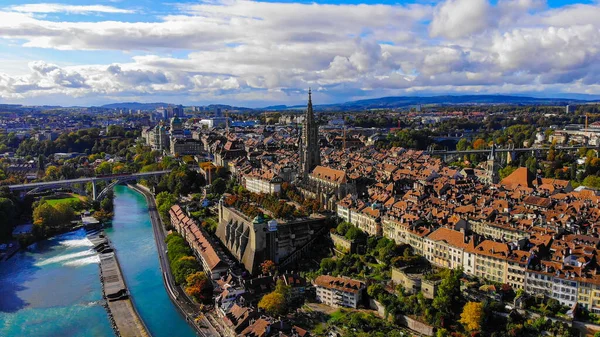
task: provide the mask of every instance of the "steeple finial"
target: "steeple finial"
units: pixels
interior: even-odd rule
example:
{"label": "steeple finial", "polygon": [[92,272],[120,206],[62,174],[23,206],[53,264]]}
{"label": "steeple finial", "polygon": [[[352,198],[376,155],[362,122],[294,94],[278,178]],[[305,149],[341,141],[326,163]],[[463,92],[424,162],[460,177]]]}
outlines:
{"label": "steeple finial", "polygon": [[308,96],[309,94],[309,102],[311,102],[311,89],[309,86]]}

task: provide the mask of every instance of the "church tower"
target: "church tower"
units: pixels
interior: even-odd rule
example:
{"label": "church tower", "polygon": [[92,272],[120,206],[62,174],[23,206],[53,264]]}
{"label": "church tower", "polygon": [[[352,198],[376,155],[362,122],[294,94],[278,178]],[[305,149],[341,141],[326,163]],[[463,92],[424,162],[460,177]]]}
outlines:
{"label": "church tower", "polygon": [[496,147],[494,143],[490,152],[490,153],[486,162],[486,167],[487,179],[488,183],[497,184],[499,181],[499,165],[496,161],[495,156],[496,158]]}
{"label": "church tower", "polygon": [[316,166],[320,165],[320,151],[318,141],[318,126],[315,121],[311,97],[311,90],[309,89],[308,103],[302,129],[302,136],[300,145],[301,157],[301,172],[303,177],[307,177]]}

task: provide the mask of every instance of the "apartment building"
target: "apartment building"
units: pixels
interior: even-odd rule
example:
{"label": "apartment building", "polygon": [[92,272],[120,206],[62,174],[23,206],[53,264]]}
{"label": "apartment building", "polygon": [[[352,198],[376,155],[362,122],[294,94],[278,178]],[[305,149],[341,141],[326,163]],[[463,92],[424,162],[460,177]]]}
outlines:
{"label": "apartment building", "polygon": [[335,277],[327,275],[321,275],[314,280],[314,284],[316,288],[316,299],[320,302],[333,307],[344,307],[357,308],[358,305],[362,298],[362,294],[365,288],[365,284],[357,280],[341,277]]}
{"label": "apartment building", "polygon": [[267,172],[259,175],[250,175],[244,176],[244,184],[247,190],[254,193],[258,193],[273,194],[281,192],[281,186],[283,182],[282,178],[276,175],[271,172]]}

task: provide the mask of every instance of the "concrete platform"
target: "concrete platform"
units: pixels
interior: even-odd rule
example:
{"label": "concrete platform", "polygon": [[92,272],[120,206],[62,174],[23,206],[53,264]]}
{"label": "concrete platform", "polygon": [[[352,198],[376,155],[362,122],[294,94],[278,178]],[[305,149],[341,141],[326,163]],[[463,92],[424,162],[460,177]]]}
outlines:
{"label": "concrete platform", "polygon": [[129,295],[118,261],[114,253],[100,254],[100,265],[103,282],[103,290],[109,310],[118,331],[118,335],[122,337],[150,337],[150,335],[134,307]]}

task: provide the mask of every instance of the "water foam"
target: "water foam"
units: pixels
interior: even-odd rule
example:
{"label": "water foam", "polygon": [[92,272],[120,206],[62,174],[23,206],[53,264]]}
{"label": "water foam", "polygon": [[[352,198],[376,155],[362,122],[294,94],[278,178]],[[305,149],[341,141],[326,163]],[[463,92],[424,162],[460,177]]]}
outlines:
{"label": "water foam", "polygon": [[69,254],[61,255],[46,259],[42,261],[35,263],[35,266],[42,266],[51,264],[56,263],[60,263],[66,261],[77,259],[90,257],[91,256],[96,255],[96,252],[90,249],[90,250],[83,251]]}
{"label": "water foam", "polygon": [[70,247],[92,247],[93,245],[91,241],[87,238],[82,238],[84,239],[77,239],[60,241],[59,244],[63,246]]}
{"label": "water foam", "polygon": [[66,266],[77,267],[92,264],[97,264],[101,261],[98,255],[93,255],[87,257],[75,260],[65,262],[63,265]]}

